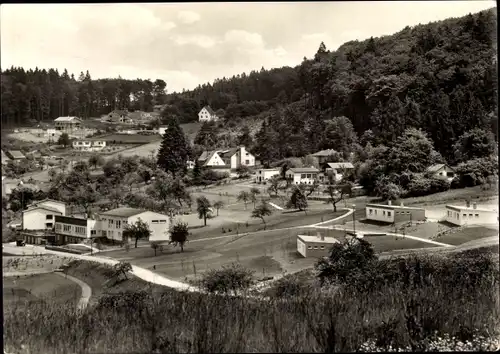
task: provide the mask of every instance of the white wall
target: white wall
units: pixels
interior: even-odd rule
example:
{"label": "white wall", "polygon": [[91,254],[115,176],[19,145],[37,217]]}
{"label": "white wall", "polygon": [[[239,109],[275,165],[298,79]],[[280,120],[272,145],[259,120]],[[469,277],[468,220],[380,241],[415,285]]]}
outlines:
{"label": "white wall", "polygon": [[[302,173],[298,173],[292,174],[291,173],[286,175],[288,179],[288,176],[293,176],[293,184],[310,184],[312,185],[314,183],[315,179],[311,177],[312,178],[301,178]],[[313,173],[308,173],[312,175],[315,174]],[[315,173],[317,175],[318,177],[318,173]]]}
{"label": "white wall", "polygon": [[[247,151],[245,147],[241,147],[240,149],[240,153],[241,157],[240,156],[241,162],[241,164],[252,167],[253,166],[255,166],[255,158],[252,154]],[[246,161],[247,159],[249,163],[247,164],[246,165]]]}
{"label": "white wall", "polygon": [[498,224],[498,215],[495,211],[491,211],[479,210],[471,208],[465,209],[458,211],[451,209],[447,208],[445,220],[453,224],[461,226],[462,225],[487,224]]}
{"label": "white wall", "polygon": [[270,179],[274,176],[276,175],[280,175],[280,171],[278,170],[258,170],[256,174],[255,182],[256,181],[257,183],[259,180],[259,176],[261,182],[266,181]]}
{"label": "white wall", "polygon": [[225,165],[224,161],[217,153],[213,155],[207,163],[207,166],[221,166]]}
{"label": "white wall", "polygon": [[306,244],[303,242],[298,238],[297,239],[297,250],[303,257],[307,257]]}
{"label": "white wall", "polygon": [[61,213],[64,217],[66,214],[66,205],[63,203],[58,203],[54,201],[42,201],[44,202],[37,203],[37,205],[51,207],[49,208],[53,208],[61,212]]}
{"label": "white wall", "polygon": [[[149,211],[144,212],[129,218],[129,223],[135,223],[139,218],[148,224],[151,231],[150,241],[161,241],[170,240],[170,236],[168,232],[170,225],[169,216]],[[153,223],[153,221],[160,221],[157,223]]]}
{"label": "white wall", "polygon": [[159,133],[162,137],[163,136],[168,128],[166,127],[159,127]]}
{"label": "white wall", "polygon": [[[394,210],[390,210],[379,208],[366,206],[366,218],[370,220],[373,220],[387,222],[394,222]],[[372,210],[371,214],[370,215],[370,210]]]}
{"label": "white wall", "polygon": [[[43,230],[47,229],[46,223],[52,223],[53,227],[55,223],[55,215],[61,215],[61,213],[57,213],[41,209],[36,209],[28,212],[23,212],[22,221],[22,225],[23,229],[30,230]],[[52,215],[52,219],[48,220],[46,218],[47,215]]]}

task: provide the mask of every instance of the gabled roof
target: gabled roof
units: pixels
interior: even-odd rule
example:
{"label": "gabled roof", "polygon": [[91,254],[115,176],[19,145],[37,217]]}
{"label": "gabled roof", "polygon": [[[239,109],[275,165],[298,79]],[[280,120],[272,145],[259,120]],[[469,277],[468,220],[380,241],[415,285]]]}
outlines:
{"label": "gabled roof", "polygon": [[331,156],[337,153],[338,152],[333,149],[325,149],[327,150],[322,150],[317,152],[313,154],[312,155],[312,156],[319,157],[326,157]]}
{"label": "gabled roof", "polygon": [[76,120],[81,122],[81,119],[77,118],[79,117],[71,116],[67,116],[65,117],[59,117],[55,119],[55,122],[71,122]]}
{"label": "gabled roof", "polygon": [[134,216],[145,212],[147,210],[143,210],[134,208],[122,207],[123,208],[118,208],[114,209],[101,213],[100,214],[100,215],[105,216],[109,216],[126,217],[126,218]]}
{"label": "gabled roof", "polygon": [[216,114],[213,110],[209,105],[202,107],[208,111],[210,115],[216,115]]}
{"label": "gabled roof", "polygon": [[28,212],[29,212],[40,209],[51,212],[59,213],[62,214],[60,211],[54,208],[46,206],[41,206],[35,205],[23,211],[23,213]]}
{"label": "gabled roof", "polygon": [[214,154],[218,152],[213,150],[211,151],[203,151],[199,158],[197,159],[200,161],[206,161],[214,155]]}
{"label": "gabled roof", "polygon": [[42,200],[41,200],[34,203],[36,205],[46,202],[51,202],[60,204],[65,206],[67,204],[64,202],[52,199],[47,198]]}
{"label": "gabled roof", "polygon": [[436,172],[445,167],[447,167],[453,170],[453,168],[452,168],[446,164],[434,164],[430,166],[427,169],[428,172]]}
{"label": "gabled roof", "polygon": [[22,152],[17,150],[12,150],[7,153],[14,159],[22,159],[26,158]]}
{"label": "gabled roof", "polygon": [[1,150],[1,158],[2,160],[7,159],[8,161],[9,157],[3,152],[5,151]]}
{"label": "gabled roof", "polygon": [[223,158],[229,158],[231,157],[239,151],[240,150],[237,146],[237,148],[232,148],[228,150],[226,150],[219,152],[219,156]]}
{"label": "gabled roof", "polygon": [[329,168],[336,169],[352,169],[355,167],[349,162],[340,162],[336,163],[327,163],[327,165]]}
{"label": "gabled roof", "polygon": [[306,167],[304,168],[291,168],[286,172],[290,171],[293,173],[316,173],[320,172],[319,170],[313,167]]}

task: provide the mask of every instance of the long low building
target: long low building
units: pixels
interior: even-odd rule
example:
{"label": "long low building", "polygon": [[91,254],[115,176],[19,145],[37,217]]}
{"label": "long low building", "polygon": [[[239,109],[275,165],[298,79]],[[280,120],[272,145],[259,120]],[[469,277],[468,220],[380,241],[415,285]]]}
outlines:
{"label": "long low building", "polygon": [[98,237],[99,224],[97,220],[55,215],[55,222],[54,230],[55,236],[55,244],[79,243],[87,239]]}
{"label": "long low building", "polygon": [[366,219],[370,220],[390,223],[394,223],[408,221],[426,221],[425,213],[425,209],[421,208],[411,207],[405,207],[401,202],[401,205],[394,205],[389,201],[388,205],[378,204],[366,204]]}
{"label": "long low building", "polygon": [[261,169],[257,170],[255,180],[256,183],[260,183],[265,182],[272,178],[274,176],[279,176],[280,174],[280,169],[276,168],[271,168],[269,169]]}
{"label": "long low building", "polygon": [[476,203],[473,203],[472,206],[468,205],[462,206],[446,205],[446,213],[445,220],[450,223],[458,226],[480,224],[497,224],[499,220],[498,216],[498,212],[494,210],[482,208],[478,208]]}
{"label": "long low building", "polygon": [[332,237],[326,237],[323,235],[318,233],[318,236],[304,235],[297,235],[297,250],[304,258],[313,257],[318,258],[328,256],[331,248],[335,244],[340,242]]}

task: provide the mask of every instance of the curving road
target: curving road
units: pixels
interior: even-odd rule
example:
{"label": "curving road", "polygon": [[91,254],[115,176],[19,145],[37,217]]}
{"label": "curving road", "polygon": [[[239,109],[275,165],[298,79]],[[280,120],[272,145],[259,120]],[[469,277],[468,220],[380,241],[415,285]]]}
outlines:
{"label": "curving road", "polygon": [[80,286],[82,291],[80,299],[77,305],[78,310],[82,310],[86,308],[88,305],[90,298],[92,294],[92,291],[89,285],[79,279],[76,278],[69,275],[64,274],[60,272],[55,272],[55,274],[57,274],[70,280],[76,283]]}

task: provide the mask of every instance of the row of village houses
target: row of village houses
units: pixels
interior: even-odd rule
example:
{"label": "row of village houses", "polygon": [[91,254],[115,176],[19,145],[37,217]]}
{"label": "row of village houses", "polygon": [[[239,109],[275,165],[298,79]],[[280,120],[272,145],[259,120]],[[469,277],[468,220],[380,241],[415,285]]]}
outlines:
{"label": "row of village houses", "polygon": [[124,241],[123,234],[126,225],[133,224],[140,219],[148,224],[151,231],[150,241],[169,240],[169,233],[170,220],[167,215],[140,209],[123,207],[101,212],[90,218],[67,215],[66,203],[56,200],[46,199],[34,203],[22,212],[22,222],[19,228],[22,237],[28,244],[37,244],[48,243],[55,244],[80,243],[87,239],[94,239],[103,238],[120,242]]}

